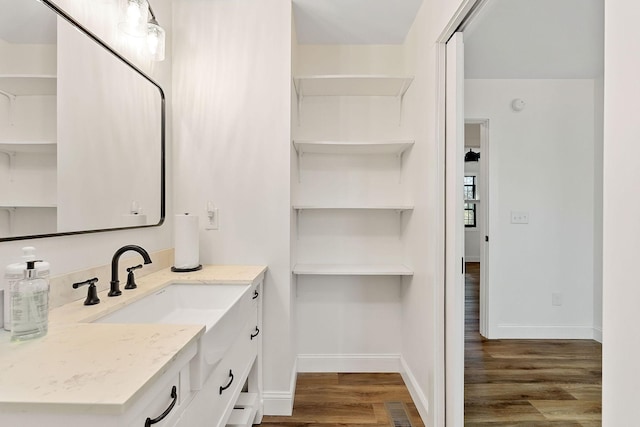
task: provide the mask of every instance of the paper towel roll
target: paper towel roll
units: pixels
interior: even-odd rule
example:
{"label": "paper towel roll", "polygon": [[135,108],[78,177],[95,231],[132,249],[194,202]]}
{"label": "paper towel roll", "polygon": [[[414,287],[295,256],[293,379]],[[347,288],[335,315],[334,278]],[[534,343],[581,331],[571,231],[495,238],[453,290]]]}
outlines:
{"label": "paper towel roll", "polygon": [[174,229],[175,230],[174,241],[175,250],[174,257],[174,268],[183,270],[194,269],[199,266],[199,222],[197,216],[186,214],[179,214],[175,216]]}

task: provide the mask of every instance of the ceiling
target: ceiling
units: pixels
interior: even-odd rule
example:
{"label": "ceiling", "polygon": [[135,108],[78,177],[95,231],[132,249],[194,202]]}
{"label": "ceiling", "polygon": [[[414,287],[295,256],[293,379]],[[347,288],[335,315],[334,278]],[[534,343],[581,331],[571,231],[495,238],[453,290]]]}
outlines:
{"label": "ceiling", "polygon": [[56,41],[56,14],[41,2],[34,0],[0,0],[0,39],[10,43],[49,44],[54,44]]}
{"label": "ceiling", "polygon": [[298,44],[402,44],[413,22],[423,0],[293,0],[293,10]]}
{"label": "ceiling", "polygon": [[506,79],[515,78],[542,79],[593,78],[603,75],[604,47],[604,0],[489,0],[465,30],[465,78],[490,79]]}

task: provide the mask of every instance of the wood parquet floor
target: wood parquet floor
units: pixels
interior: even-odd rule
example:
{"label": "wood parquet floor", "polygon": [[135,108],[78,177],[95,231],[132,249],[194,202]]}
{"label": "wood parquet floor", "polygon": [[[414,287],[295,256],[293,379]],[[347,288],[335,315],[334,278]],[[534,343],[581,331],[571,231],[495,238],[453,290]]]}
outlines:
{"label": "wood parquet floor", "polygon": [[385,408],[385,402],[404,402],[413,427],[424,427],[407,389],[400,375],[393,373],[299,373],[297,379],[295,399],[292,417],[264,416],[261,427],[388,427],[392,425]]}
{"label": "wood parquet floor", "polygon": [[486,340],[479,333],[479,287],[480,263],[467,263],[465,279],[466,290],[465,351],[465,426],[601,426],[601,344],[591,340]]}

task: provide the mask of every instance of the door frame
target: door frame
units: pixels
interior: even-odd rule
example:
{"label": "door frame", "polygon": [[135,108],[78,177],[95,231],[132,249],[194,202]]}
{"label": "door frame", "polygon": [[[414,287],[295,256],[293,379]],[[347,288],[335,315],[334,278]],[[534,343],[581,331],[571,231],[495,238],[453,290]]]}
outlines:
{"label": "door frame", "polygon": [[[489,0],[462,0],[461,4],[436,40],[437,72],[437,144],[439,156],[438,161],[442,169],[438,176],[439,198],[442,208],[439,212],[440,216],[438,222],[442,231],[438,239],[441,244],[438,251],[442,258],[439,263],[440,267],[438,277],[442,279],[442,292],[438,297],[439,304],[443,307],[442,325],[439,329],[439,341],[441,350],[437,352],[436,356],[439,366],[444,367],[437,376],[437,390],[444,390],[444,393],[435,393],[439,397],[437,402],[436,425],[450,427],[462,427],[464,422],[464,365],[455,362],[457,358],[464,354],[464,317],[450,319],[452,330],[460,331],[456,335],[462,336],[447,336],[447,294],[456,291],[448,288],[453,280],[447,281],[446,267],[447,261],[447,241],[445,233],[447,218],[456,218],[445,208],[447,178],[446,178],[445,155],[447,143],[446,132],[446,113],[447,97],[446,90],[447,78],[446,67],[447,43],[456,31],[464,31],[464,28]],[[455,378],[462,378],[462,385],[448,374],[455,371]]]}
{"label": "door frame", "polygon": [[489,258],[490,252],[489,248],[490,202],[490,194],[489,196],[490,182],[489,166],[490,160],[489,127],[489,119],[469,119],[465,118],[465,124],[476,124],[480,125],[480,164],[478,193],[480,202],[478,208],[480,218],[479,225],[479,232],[481,240],[480,247],[480,290],[479,313],[479,332],[484,338],[489,338],[490,332],[490,305]]}

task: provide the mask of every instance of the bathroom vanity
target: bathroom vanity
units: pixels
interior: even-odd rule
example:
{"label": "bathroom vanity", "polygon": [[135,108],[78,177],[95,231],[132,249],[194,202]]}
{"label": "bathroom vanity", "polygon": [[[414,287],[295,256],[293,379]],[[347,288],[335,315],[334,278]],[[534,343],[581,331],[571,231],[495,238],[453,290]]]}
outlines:
{"label": "bathroom vanity", "polygon": [[50,333],[43,338],[21,343],[9,342],[9,332],[0,335],[0,425],[28,427],[44,426],[143,427],[154,425],[161,427],[249,426],[262,420],[262,361],[261,338],[262,285],[266,266],[207,266],[200,271],[189,273],[173,273],[168,269],[138,279],[138,289],[125,291],[120,297],[110,298],[101,292],[101,304],[85,307],[80,300],[50,311]]}

